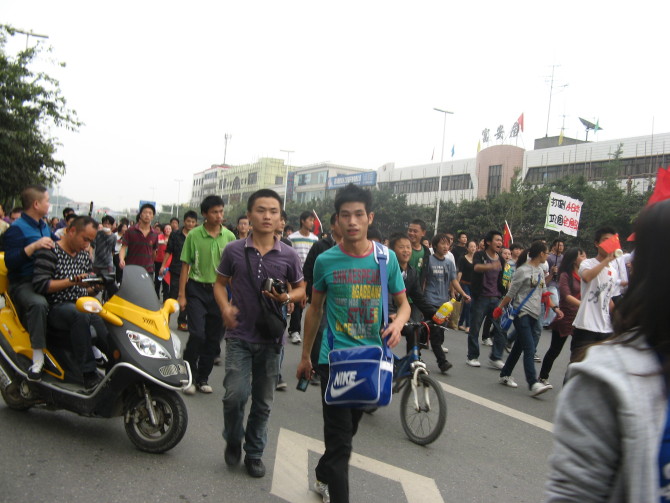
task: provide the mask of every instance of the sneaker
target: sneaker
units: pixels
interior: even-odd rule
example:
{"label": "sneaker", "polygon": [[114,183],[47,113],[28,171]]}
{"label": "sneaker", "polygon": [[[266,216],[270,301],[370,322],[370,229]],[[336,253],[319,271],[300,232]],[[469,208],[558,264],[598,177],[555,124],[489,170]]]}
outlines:
{"label": "sneaker", "polygon": [[177,328],[178,328],[179,331],[186,332],[188,331],[188,327],[187,323],[179,323]]}
{"label": "sneaker", "polygon": [[497,360],[489,359],[488,361],[489,367],[494,369],[501,370],[504,366],[504,362],[501,360]]}
{"label": "sneaker", "polygon": [[317,480],[314,485],[314,491],[321,495],[323,503],[330,503],[330,497],[328,487],[328,485],[324,483]]}
{"label": "sneaker", "polygon": [[511,376],[503,376],[499,378],[499,383],[512,388],[516,388],[519,386],[518,385]]}
{"label": "sneaker", "polygon": [[452,365],[449,361],[444,360],[446,361],[438,365],[441,372],[441,373],[446,374],[449,369],[453,367],[453,363]]}
{"label": "sneaker", "polygon": [[27,378],[29,381],[36,382],[40,382],[42,378],[42,372],[43,368],[40,364],[40,366],[32,365],[29,369],[27,373]]}
{"label": "sneaker", "polygon": [[492,342],[491,338],[485,338],[487,339],[483,339],[482,344],[485,346],[493,346],[493,342]]}
{"label": "sneaker", "polygon": [[310,382],[311,385],[316,386],[320,385],[321,384],[321,380],[319,375],[318,374],[314,374],[309,382]]}
{"label": "sneaker", "polygon": [[530,388],[530,394],[534,397],[552,389],[552,387],[541,383],[542,382],[535,382]]}
{"label": "sneaker", "polygon": [[88,372],[83,374],[83,382],[85,390],[88,391],[95,389],[100,383],[103,379],[101,375],[97,372]]}
{"label": "sneaker", "polygon": [[235,444],[227,443],[224,453],[224,460],[227,466],[233,466],[238,464],[241,458],[241,444]]}
{"label": "sneaker", "polygon": [[287,383],[282,379],[281,379],[276,386],[276,390],[281,391],[283,391],[287,389]]}
{"label": "sneaker", "polygon": [[541,363],[539,362],[543,362],[542,361],[541,357],[536,354],[534,356],[534,362]]}
{"label": "sneaker", "polygon": [[462,331],[466,331],[466,327],[464,326],[458,326],[458,329]]}
{"label": "sneaker", "polygon": [[507,353],[511,353],[512,347],[512,345],[507,345],[505,346],[505,350]]}
{"label": "sneaker", "polygon": [[251,458],[245,457],[244,462],[247,471],[249,475],[255,478],[260,478],[265,475],[266,471],[264,464],[260,458]]}
{"label": "sneaker", "polygon": [[289,339],[291,343],[296,344],[300,344],[301,342],[301,338],[299,332],[291,332],[289,335]]}
{"label": "sneaker", "polygon": [[196,384],[196,390],[204,394],[209,394],[213,392],[213,389],[206,381]]}
{"label": "sneaker", "polygon": [[182,392],[186,395],[195,395],[196,391],[196,386],[193,384],[191,384],[191,385],[183,389]]}
{"label": "sneaker", "polygon": [[443,346],[442,345],[442,349],[444,353],[448,353],[449,351],[447,347]]}
{"label": "sneaker", "polygon": [[553,386],[549,383],[548,379],[544,379],[540,378],[539,381],[542,384],[546,386],[548,386],[549,389],[553,389]]}
{"label": "sneaker", "polygon": [[220,366],[221,366],[223,362],[221,357],[219,356],[217,356],[213,361],[213,365]]}
{"label": "sneaker", "polygon": [[481,365],[478,359],[476,358],[472,358],[474,359],[468,359],[466,362],[467,365],[473,367],[480,367]]}

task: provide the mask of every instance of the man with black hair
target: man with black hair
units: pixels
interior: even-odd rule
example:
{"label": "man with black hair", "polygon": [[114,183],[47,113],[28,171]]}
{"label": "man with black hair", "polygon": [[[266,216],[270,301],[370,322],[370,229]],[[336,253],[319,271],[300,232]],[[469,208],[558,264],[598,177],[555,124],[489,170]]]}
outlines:
{"label": "man with black hair", "polygon": [[137,265],[144,267],[152,280],[154,276],[154,257],[158,242],[158,234],[153,231],[151,223],[155,215],[155,208],[151,203],[146,203],[141,206],[137,219],[137,224],[129,228],[124,234],[122,238],[122,245],[119,255],[119,264],[122,269],[127,265]]}
{"label": "man with black hair", "polygon": [[45,298],[34,290],[32,283],[34,267],[34,254],[41,249],[52,250],[57,239],[43,219],[49,211],[49,194],[44,186],[32,185],[25,188],[21,194],[23,209],[20,218],[16,219],[4,234],[5,262],[8,271],[9,293],[19,314],[21,321],[29,333],[33,355],[32,359],[33,363],[28,372],[29,380],[40,380],[44,359],[43,351],[46,346],[46,331],[48,304]]}
{"label": "man with black hair", "polygon": [[[386,338],[391,348],[398,344],[403,326],[410,316],[410,307],[405,294],[405,288],[395,253],[388,251],[387,286],[397,306],[396,317],[387,327],[383,327],[380,267],[374,249],[374,244],[367,239],[367,230],[374,220],[371,192],[350,184],[336,193],[335,204],[338,225],[343,237],[341,245],[330,248],[316,259],[311,303],[307,311],[305,323],[305,339],[301,360],[296,373],[297,377],[310,379],[312,374],[311,349],[324,312],[326,302],[327,332],[332,335],[333,349],[370,345],[382,346],[382,338]],[[321,380],[325,451],[316,468],[315,490],[327,501],[345,502],[349,500],[348,470],[353,437],[356,433],[363,409],[328,405],[323,398],[327,388],[329,375],[328,355],[331,349],[329,338],[323,335],[318,368]]]}
{"label": "man with black hair", "polygon": [[172,229],[172,232],[176,232],[179,230],[179,226],[180,222],[178,218],[174,217],[172,217],[169,221],[169,223]]}
{"label": "man with black hair", "polygon": [[246,215],[242,215],[237,218],[236,233],[238,239],[247,239],[250,229],[250,225],[248,217]]}
{"label": "man with black hair", "polygon": [[431,254],[430,248],[422,244],[422,242],[426,234],[426,223],[420,219],[413,219],[408,226],[407,234],[412,245],[412,255],[409,264],[418,273],[422,284],[425,277],[425,267]]}
{"label": "man with black hair", "polygon": [[93,270],[96,275],[113,278],[114,272],[113,255],[116,242],[116,237],[113,235],[112,230],[115,220],[111,215],[104,215],[101,221],[102,225],[98,228],[95,240],[90,244],[94,251]]}
{"label": "man with black hair", "polygon": [[[299,230],[289,235],[288,238],[292,243],[293,247],[297,252],[300,258],[301,266],[303,266],[310,249],[318,240],[317,236],[313,234],[314,224],[314,214],[309,211],[303,211],[300,216],[300,226]],[[305,303],[295,303],[293,314],[291,314],[290,323],[288,330],[289,334],[289,340],[294,344],[300,344],[301,340],[300,334],[301,326],[302,314]]]}
{"label": "man with black hair", "polygon": [[[169,298],[178,299],[182,266],[181,257],[181,253],[187,236],[192,229],[196,227],[197,223],[197,212],[190,210],[184,214],[184,224],[181,229],[171,233],[168,241],[163,262],[159,271],[159,276],[165,276],[169,261],[170,281]],[[187,310],[180,310],[178,317],[178,330],[183,331],[188,331],[187,318]]]}
{"label": "man with black hair", "polygon": [[[226,342],[223,408],[224,423],[223,436],[226,442],[224,461],[229,466],[239,464],[243,442],[246,455],[244,461],[248,474],[253,477],[264,477],[265,469],[262,458],[267,441],[267,425],[272,408],[274,391],[278,380],[283,333],[273,334],[261,333],[255,324],[262,315],[264,301],[266,309],[280,315],[282,307],[294,302],[301,302],[306,296],[299,257],[295,250],[281,242],[276,235],[281,213],[281,199],[277,193],[269,189],[261,189],[250,196],[247,203],[247,212],[253,231],[246,239],[233,241],[225,249],[218,266],[214,294],[226,327],[225,338]],[[292,286],[290,291],[280,291],[274,287],[269,291],[262,287],[268,278]],[[245,408],[250,396],[251,404],[245,426]],[[231,290],[231,301],[228,295],[228,286]]]}
{"label": "man with black hair", "polygon": [[458,266],[461,257],[467,253],[467,249],[468,237],[466,232],[462,231],[458,231],[456,234],[456,242],[451,250],[455,261]]}
{"label": "man with black hair", "polygon": [[216,266],[221,257],[226,246],[235,240],[235,235],[223,225],[224,217],[224,203],[221,197],[213,195],[206,196],[199,207],[204,220],[202,225],[196,227],[187,234],[180,256],[182,264],[180,276],[178,300],[180,309],[187,310],[189,338],[184,351],[184,358],[189,364],[194,377],[194,383],[183,391],[186,395],[192,395],[197,391],[208,394],[213,392],[213,388],[207,383],[214,364],[214,360],[220,351],[220,341],[224,329],[220,311],[214,296],[213,286],[217,279]]}
{"label": "man with black hair", "polygon": [[56,238],[60,239],[65,232],[67,228],[70,224],[77,216],[74,212],[70,212],[63,218],[64,225],[61,227],[55,226],[57,227],[55,231],[54,232],[54,236],[55,234]]}
{"label": "man with black hair", "polygon": [[471,287],[473,301],[471,327],[468,336],[468,346],[467,365],[473,367],[480,367],[479,356],[480,352],[478,338],[482,323],[485,317],[491,317],[493,328],[493,345],[489,360],[489,367],[499,370],[505,365],[502,359],[506,338],[500,326],[499,321],[492,317],[493,310],[497,307],[506,290],[502,284],[502,277],[506,263],[501,254],[503,239],[502,232],[495,230],[490,230],[484,239],[485,245],[485,250],[476,252],[473,257],[473,279]]}
{"label": "man with black hair", "polygon": [[62,212],[63,217],[56,226],[56,230],[60,229],[65,228],[68,226],[68,221],[67,216],[71,214],[75,214],[75,210],[73,208],[69,207],[65,207]]}

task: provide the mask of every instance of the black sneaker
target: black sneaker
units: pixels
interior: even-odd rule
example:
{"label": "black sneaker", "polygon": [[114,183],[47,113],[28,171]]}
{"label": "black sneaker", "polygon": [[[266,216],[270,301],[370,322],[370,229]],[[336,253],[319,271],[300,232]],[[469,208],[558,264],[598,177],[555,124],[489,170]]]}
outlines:
{"label": "black sneaker", "polygon": [[244,462],[247,471],[249,475],[255,478],[260,478],[265,476],[266,470],[264,464],[260,458],[251,458],[245,457]]}
{"label": "black sneaker", "polygon": [[240,460],[241,456],[241,444],[234,445],[234,444],[227,443],[224,454],[224,459],[225,463],[229,466],[233,466],[238,464]]}
{"label": "black sneaker", "polygon": [[441,372],[442,374],[447,373],[448,370],[453,366],[450,362],[445,360],[446,361],[438,365]]}
{"label": "black sneaker", "polygon": [[34,371],[32,367],[28,370],[27,375],[27,377],[28,381],[35,382],[40,382],[42,378],[42,370],[36,371],[35,369]]}
{"label": "black sneaker", "polygon": [[95,372],[88,372],[83,374],[83,379],[84,387],[86,391],[90,391],[97,387],[101,382],[103,378],[99,373]]}

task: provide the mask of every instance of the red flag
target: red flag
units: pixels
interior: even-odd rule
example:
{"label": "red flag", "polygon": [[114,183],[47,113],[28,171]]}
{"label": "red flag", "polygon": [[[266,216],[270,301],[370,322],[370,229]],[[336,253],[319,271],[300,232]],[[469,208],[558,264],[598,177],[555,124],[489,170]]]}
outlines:
{"label": "red flag", "polygon": [[[650,206],[656,203],[670,198],[670,165],[666,169],[658,168],[657,177],[654,190],[645,207]],[[632,233],[627,239],[627,241],[635,241],[635,233]]]}
{"label": "red flag", "polygon": [[319,238],[322,231],[322,225],[320,220],[315,210],[313,210],[314,220],[314,228],[313,233]]}
{"label": "red flag", "polygon": [[621,248],[621,246],[618,233],[599,244],[599,245],[607,254],[612,253]]}
{"label": "red flag", "polygon": [[512,238],[511,230],[507,222],[505,220],[505,224],[503,236],[503,245],[505,248],[509,248],[513,241],[513,236]]}
{"label": "red flag", "polygon": [[518,119],[517,121],[522,132],[524,131],[524,114],[522,113]]}

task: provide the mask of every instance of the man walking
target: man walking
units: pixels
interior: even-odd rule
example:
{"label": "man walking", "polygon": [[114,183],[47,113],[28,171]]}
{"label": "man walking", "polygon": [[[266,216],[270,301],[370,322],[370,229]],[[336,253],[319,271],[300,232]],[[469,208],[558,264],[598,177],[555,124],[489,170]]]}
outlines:
{"label": "man walking", "polygon": [[[293,248],[297,251],[300,260],[301,268],[304,264],[310,249],[318,240],[317,236],[312,233],[314,226],[314,216],[312,212],[305,211],[300,214],[300,226],[299,230],[289,235],[288,238],[292,243]],[[294,344],[299,344],[301,341],[300,333],[302,314],[305,303],[295,303],[293,314],[291,314],[289,329],[289,340]]]}
{"label": "man walking", "polygon": [[415,219],[409,224],[407,234],[410,240],[412,247],[412,253],[409,264],[418,274],[420,278],[420,282],[423,283],[425,276],[425,267],[431,254],[430,249],[422,243],[426,233],[426,223],[420,219]]}
{"label": "man walking", "polygon": [[[262,189],[249,196],[246,212],[254,231],[246,239],[233,242],[226,247],[218,267],[214,294],[227,329],[225,335],[226,345],[223,408],[224,423],[223,436],[226,443],[224,462],[230,466],[239,464],[243,442],[245,453],[244,463],[249,476],[262,477],[266,474],[262,458],[267,441],[267,426],[279,373],[281,348],[283,344],[283,332],[275,334],[261,333],[255,325],[264,311],[270,316],[281,315],[281,307],[292,302],[300,302],[306,297],[300,261],[295,250],[281,242],[275,234],[280,219],[281,199],[277,193],[268,189]],[[267,280],[278,281],[293,288],[281,293],[274,287],[270,290],[263,288]],[[250,395],[252,400],[245,428],[244,419],[245,407]],[[228,285],[232,291],[232,301],[228,297]]]}
{"label": "man walking", "polygon": [[215,269],[228,243],[235,241],[235,235],[223,225],[224,217],[224,202],[219,196],[211,195],[203,199],[200,210],[205,222],[187,233],[180,257],[182,264],[180,278],[178,300],[181,310],[187,309],[189,338],[184,353],[184,358],[189,364],[194,376],[194,384],[183,390],[185,394],[192,395],[197,391],[208,394],[214,391],[208,383],[208,379],[219,351],[223,327],[221,316],[214,294],[213,286],[217,278]]}
{"label": "man walking", "polygon": [[[333,338],[333,349],[366,345],[382,346],[382,338],[387,338],[389,347],[398,345],[402,328],[410,315],[410,307],[405,294],[405,287],[395,254],[390,250],[387,271],[388,291],[393,295],[397,308],[395,319],[388,327],[382,326],[382,299],[380,271],[372,242],[367,239],[367,231],[374,218],[371,192],[350,184],[336,194],[335,205],[338,224],[343,237],[342,244],[331,248],[316,259],[311,304],[307,311],[305,326],[305,340],[300,363],[297,370],[297,377],[309,379],[313,371],[310,353],[322,317],[324,302],[326,303],[327,331]],[[315,490],[327,501],[339,503],[349,501],[348,467],[353,441],[363,409],[328,405],[323,398],[327,388],[329,375],[328,354],[331,348],[325,333],[321,345],[318,369],[321,379],[325,450],[316,468]]]}

